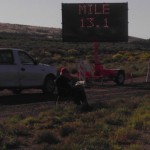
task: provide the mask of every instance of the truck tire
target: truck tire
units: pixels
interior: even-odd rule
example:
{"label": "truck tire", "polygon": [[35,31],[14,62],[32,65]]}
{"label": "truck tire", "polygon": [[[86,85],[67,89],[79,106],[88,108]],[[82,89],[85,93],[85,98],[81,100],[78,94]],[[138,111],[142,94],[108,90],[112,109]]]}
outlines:
{"label": "truck tire", "polygon": [[15,94],[21,94],[22,90],[23,89],[14,89],[11,91]]}
{"label": "truck tire", "polygon": [[55,86],[54,77],[50,75],[48,75],[45,80],[44,82],[43,89],[43,93],[48,94],[53,94],[55,89]]}
{"label": "truck tire", "polygon": [[115,81],[117,85],[123,85],[125,80],[125,75],[124,71],[119,71],[116,77]]}

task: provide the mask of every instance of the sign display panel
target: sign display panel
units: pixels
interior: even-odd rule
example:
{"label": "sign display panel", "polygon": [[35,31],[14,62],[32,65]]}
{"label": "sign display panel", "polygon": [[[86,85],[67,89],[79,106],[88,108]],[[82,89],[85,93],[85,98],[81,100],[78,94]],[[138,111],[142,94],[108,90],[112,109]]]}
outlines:
{"label": "sign display panel", "polygon": [[62,3],[62,37],[64,42],[117,42],[128,41],[128,3]]}

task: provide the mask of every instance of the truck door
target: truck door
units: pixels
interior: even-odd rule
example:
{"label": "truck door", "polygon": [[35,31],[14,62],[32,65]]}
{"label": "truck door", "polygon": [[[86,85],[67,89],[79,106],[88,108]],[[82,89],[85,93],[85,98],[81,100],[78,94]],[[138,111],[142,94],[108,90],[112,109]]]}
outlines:
{"label": "truck door", "polygon": [[35,62],[28,54],[23,51],[19,51],[18,54],[19,54],[20,62],[21,66],[20,64],[20,80],[21,86],[25,87],[29,87],[38,86],[42,85],[44,76],[44,74],[39,66],[40,65],[35,64]]}
{"label": "truck door", "polygon": [[19,72],[17,64],[15,62],[13,54],[13,51],[9,50],[0,50],[0,87],[18,87],[19,85]]}

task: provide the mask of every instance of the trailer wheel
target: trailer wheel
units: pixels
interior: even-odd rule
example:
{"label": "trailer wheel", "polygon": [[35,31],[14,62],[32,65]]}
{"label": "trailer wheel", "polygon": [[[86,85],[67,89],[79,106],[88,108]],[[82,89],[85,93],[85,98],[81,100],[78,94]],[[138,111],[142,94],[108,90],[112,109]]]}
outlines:
{"label": "trailer wheel", "polygon": [[123,85],[125,80],[125,73],[123,71],[119,71],[116,77],[115,81],[117,85]]}
{"label": "trailer wheel", "polygon": [[22,90],[23,89],[14,89],[11,91],[15,94],[21,94]]}

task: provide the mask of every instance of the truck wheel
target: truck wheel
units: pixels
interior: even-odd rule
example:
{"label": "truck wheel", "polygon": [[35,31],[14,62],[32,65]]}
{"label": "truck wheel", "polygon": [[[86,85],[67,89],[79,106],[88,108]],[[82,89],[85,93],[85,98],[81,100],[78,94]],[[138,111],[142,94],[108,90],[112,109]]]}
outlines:
{"label": "truck wheel", "polygon": [[118,74],[115,80],[115,81],[117,84],[118,85],[123,85],[125,80],[125,73],[123,72],[118,72]]}
{"label": "truck wheel", "polygon": [[44,83],[43,88],[43,92],[46,94],[53,94],[53,93],[55,89],[55,85],[54,78],[51,76],[47,76]]}
{"label": "truck wheel", "polygon": [[11,91],[15,94],[21,94],[22,90],[23,89],[14,89]]}

